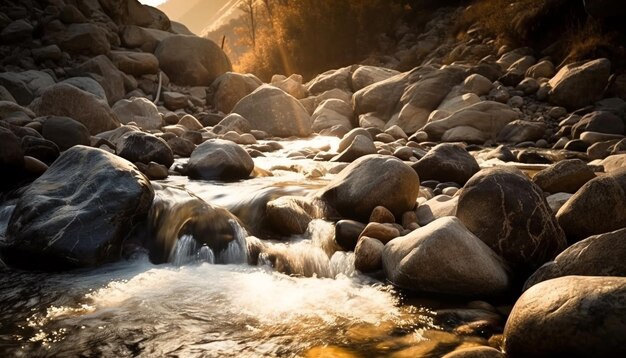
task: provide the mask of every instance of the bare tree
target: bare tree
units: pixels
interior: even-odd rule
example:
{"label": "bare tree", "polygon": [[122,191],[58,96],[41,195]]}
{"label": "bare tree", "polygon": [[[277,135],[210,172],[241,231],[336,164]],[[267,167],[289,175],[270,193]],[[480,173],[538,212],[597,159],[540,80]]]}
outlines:
{"label": "bare tree", "polygon": [[246,26],[248,31],[248,35],[253,49],[255,48],[256,44],[257,17],[257,13],[255,8],[255,4],[256,0],[241,0],[239,4],[239,9],[243,11],[247,17]]}

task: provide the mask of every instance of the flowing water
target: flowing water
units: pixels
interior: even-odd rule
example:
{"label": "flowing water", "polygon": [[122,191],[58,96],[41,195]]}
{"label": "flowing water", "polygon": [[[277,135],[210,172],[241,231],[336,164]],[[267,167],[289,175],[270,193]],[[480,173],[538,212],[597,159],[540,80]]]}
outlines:
{"label": "flowing water", "polygon": [[[154,265],[145,253],[136,253],[131,259],[95,269],[58,273],[33,273],[5,269],[0,272],[0,357],[72,356],[195,356],[208,357],[313,356],[330,348],[331,356],[338,354],[333,347],[364,357],[383,356],[423,342],[436,330],[429,309],[420,306],[407,304],[387,285],[354,271],[354,253],[338,252],[333,242],[333,224],[322,220],[314,220],[305,234],[277,240],[258,239],[245,230],[263,232],[253,224],[259,221],[260,209],[269,200],[284,195],[308,195],[329,180],[328,166],[311,160],[285,158],[289,152],[308,146],[328,147],[337,143],[331,139],[283,143],[286,149],[255,160],[256,165],[272,175],[232,183],[191,181],[183,177],[173,177],[155,184],[159,209],[154,211],[157,236],[164,241],[166,263]],[[201,224],[213,216],[192,218],[186,209],[190,204],[222,219],[222,228],[208,231]],[[0,235],[3,235],[14,204],[6,203],[0,209]],[[194,197],[229,209],[236,217],[197,201]],[[216,244],[215,237],[222,234],[222,229],[231,234]]]}

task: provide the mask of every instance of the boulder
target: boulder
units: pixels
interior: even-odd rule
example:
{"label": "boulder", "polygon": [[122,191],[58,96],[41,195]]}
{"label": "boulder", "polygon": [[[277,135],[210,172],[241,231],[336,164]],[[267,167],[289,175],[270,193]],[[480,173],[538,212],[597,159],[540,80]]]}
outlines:
{"label": "boulder", "polygon": [[520,172],[506,168],[492,168],[483,170],[472,177],[463,188],[460,195],[456,215],[468,229],[506,260],[515,273],[522,275],[537,268],[554,257],[566,248],[565,236],[543,195],[543,191]]}
{"label": "boulder", "polygon": [[593,236],[573,244],[560,254],[552,261],[545,264],[540,268],[526,281],[525,290],[540,282],[563,276],[626,276],[626,235],[626,228],[612,232]]}
{"label": "boulder", "polygon": [[237,103],[243,98],[251,93],[263,84],[257,77],[251,74],[242,74],[231,72],[227,72],[217,78],[211,85],[209,91],[211,94],[208,98],[212,99],[210,101],[217,110],[226,113],[230,113]]}
{"label": "boulder", "polygon": [[157,74],[159,71],[159,63],[157,58],[153,54],[149,53],[126,51],[111,51],[109,56],[117,68],[127,74],[138,77],[147,74]]}
{"label": "boulder", "polygon": [[546,124],[543,122],[537,122],[521,120],[514,120],[506,125],[499,133],[497,138],[497,142],[512,143],[516,143],[514,144],[530,141],[536,141],[543,138],[547,128]]}
{"label": "boulder", "polygon": [[351,81],[352,83],[352,90],[356,92],[363,88],[364,88],[375,83],[383,81],[399,74],[399,72],[394,70],[382,67],[370,66],[361,66],[352,73]]}
{"label": "boulder", "polygon": [[314,219],[319,217],[320,209],[304,197],[290,196],[284,196],[268,202],[266,206],[266,211],[267,219],[273,230],[280,233],[288,235],[296,234],[300,235],[305,233],[310,222]]}
{"label": "boulder", "polygon": [[109,104],[112,105],[124,97],[126,93],[125,88],[125,81],[124,74],[118,70],[108,57],[104,55],[100,55],[92,58],[79,65],[76,71],[81,75],[85,75],[92,78],[98,82],[104,90]]}
{"label": "boulder", "polygon": [[40,137],[27,135],[21,138],[21,145],[25,156],[35,158],[46,164],[50,164],[59,157],[60,153],[58,146],[53,142]]}
{"label": "boulder", "polygon": [[[234,131],[240,134],[249,133],[251,129],[251,125],[245,118],[240,115],[236,113],[231,113],[219,122],[218,125],[214,127],[214,131],[218,134],[222,134],[226,133],[230,131]],[[216,129],[219,128],[219,130]]]}
{"label": "boulder", "polygon": [[539,283],[528,290],[517,300],[506,323],[504,334],[504,349],[509,357],[553,357],[557,356],[584,357],[598,356],[617,357],[626,355],[626,348],[623,343],[623,333],[626,328],[626,277],[596,277],[568,276]]}
{"label": "boulder", "polygon": [[19,19],[12,22],[3,29],[0,33],[0,40],[5,44],[17,43],[24,42],[31,40],[34,29],[32,25],[23,19]]}
{"label": "boulder", "polygon": [[119,122],[116,115],[105,101],[90,93],[68,84],[61,83],[50,87],[43,93],[41,97],[32,103],[31,107],[38,116],[64,116],[72,118],[83,124],[89,131],[93,135],[119,127]]}
{"label": "boulder", "polygon": [[160,42],[155,51],[155,55],[159,61],[161,69],[167,74],[171,81],[179,85],[186,86],[209,86],[214,80],[225,72],[232,71],[232,67],[230,61],[220,47],[211,40],[194,36],[176,35],[164,39]]}
{"label": "boulder", "polygon": [[565,232],[570,242],[575,242],[593,235],[609,232],[626,227],[626,169],[622,169],[591,180],[582,186],[565,204],[557,213],[558,222]]}
{"label": "boulder", "polygon": [[126,159],[133,163],[140,162],[146,164],[153,162],[161,164],[169,168],[174,163],[174,154],[166,141],[151,134],[136,131],[132,131],[123,135],[115,142],[117,154],[121,157]]}
{"label": "boulder", "polygon": [[427,180],[436,180],[440,182],[454,182],[463,185],[475,174],[480,170],[478,163],[462,146],[454,144],[443,143],[434,147],[423,157],[418,161],[410,165],[417,173],[422,181]]}
{"label": "boulder", "polygon": [[465,79],[462,86],[464,92],[471,93],[475,94],[479,96],[483,96],[489,93],[492,89],[493,85],[492,81],[485,77],[479,74],[472,74]]}
{"label": "boulder", "polygon": [[41,134],[44,138],[53,142],[58,146],[61,151],[64,151],[76,145],[90,145],[90,134],[87,128],[83,124],[68,117],[63,117],[51,116],[43,119],[42,130]]}
{"label": "boulder", "polygon": [[611,155],[603,159],[599,164],[603,166],[606,173],[610,173],[616,171],[618,171],[626,167],[626,153],[624,154],[617,154]]}
{"label": "boulder", "polygon": [[399,102],[402,97],[407,85],[409,84],[410,77],[410,73],[401,73],[399,74],[361,89],[353,94],[352,100],[355,116],[359,116],[370,112],[387,119],[391,117],[396,110]]}
{"label": "boulder", "polygon": [[247,179],[254,168],[254,162],[248,153],[238,145],[230,141],[218,139],[213,139],[207,141],[196,147],[191,155],[187,168],[189,177],[193,179],[213,180],[215,179],[230,180]]}
{"label": "boulder", "polygon": [[549,93],[549,99],[554,104],[572,109],[577,109],[590,104],[600,99],[607,84],[611,71],[611,64],[609,60],[603,58],[583,63],[576,63],[564,66],[549,82],[551,89]]}
{"label": "boulder", "polygon": [[84,91],[92,94],[108,103],[108,99],[106,93],[104,89],[97,81],[90,77],[71,77],[58,83],[63,83],[71,85],[80,89]]}
{"label": "boulder", "polygon": [[351,84],[352,67],[346,67],[335,70],[330,70],[319,75],[309,82],[306,85],[308,92],[315,96],[330,90],[337,89],[347,92],[353,92]]}
{"label": "boulder", "polygon": [[361,237],[358,241],[355,250],[355,262],[354,264],[356,269],[364,273],[375,272],[382,269],[382,255],[385,245],[380,241],[376,239],[368,237]]}
{"label": "boulder", "polygon": [[357,244],[361,233],[364,229],[366,225],[360,222],[352,220],[339,220],[335,226],[335,241],[343,250],[348,251],[354,251]]}
{"label": "boulder", "polygon": [[595,111],[586,115],[572,127],[572,134],[573,138],[580,138],[583,132],[593,132],[622,135],[625,133],[626,126],[621,118],[611,112],[605,111]]}
{"label": "boulder", "polygon": [[156,29],[145,28],[133,25],[128,25],[123,27],[121,34],[121,41],[124,47],[132,49],[137,48],[141,49],[143,52],[152,53],[155,51],[160,42],[169,37],[175,36],[175,34],[169,32]]}
{"label": "boulder", "polygon": [[505,266],[497,254],[472,233],[455,217],[446,217],[437,220],[426,226],[413,231],[407,235],[392,240],[384,248],[382,258],[384,271],[388,279],[397,286],[413,291],[440,294],[467,296],[489,296],[501,294],[509,287],[509,281]]}
{"label": "boulder", "polygon": [[110,51],[111,46],[107,37],[107,33],[103,28],[91,23],[83,23],[79,24],[69,24],[64,30],[53,33],[44,37],[45,44],[56,44],[64,51],[73,54],[78,54],[95,56],[99,55],[106,54]]}
{"label": "boulder", "polygon": [[532,66],[527,69],[525,76],[536,79],[543,78],[552,78],[556,74],[556,70],[554,65],[551,61],[547,60],[543,60]]}
{"label": "boulder", "polygon": [[352,142],[346,149],[336,156],[331,159],[331,161],[336,162],[352,162],[357,159],[364,156],[377,153],[377,150],[373,142],[369,137],[362,135],[357,135]]}
{"label": "boulder", "polygon": [[452,197],[448,195],[438,195],[419,205],[416,211],[417,219],[418,224],[424,226],[440,218],[447,216],[455,216],[458,203],[458,196]]}
{"label": "boulder", "polygon": [[306,87],[302,83],[302,76],[297,74],[292,74],[291,76],[287,77],[280,75],[274,75],[271,80],[271,85],[272,85],[282,90],[286,93],[292,96],[297,99],[301,99],[306,97],[308,93]]}
{"label": "boulder", "polygon": [[[484,101],[458,111],[443,119],[429,123],[423,129],[431,140],[441,140],[448,131],[457,127],[470,127],[484,134],[486,138],[494,139],[507,124],[520,117],[520,113],[513,110],[507,105],[501,103],[490,101]],[[458,141],[463,138],[454,138]]]}
{"label": "boulder", "polygon": [[378,206],[383,206],[390,210],[398,218],[405,212],[413,209],[419,190],[419,177],[412,169],[397,158],[378,155],[369,155],[357,159],[345,168],[324,188],[317,193],[319,197],[338,212],[343,217],[352,218],[363,221],[367,221],[373,209]]}
{"label": "boulder", "polygon": [[189,100],[187,95],[181,93],[166,91],[162,93],[163,102],[166,108],[170,110],[174,111],[185,108],[189,106]]}
{"label": "boulder", "polygon": [[160,129],[162,125],[162,119],[155,104],[146,98],[138,97],[133,97],[130,99],[123,99],[117,102],[113,105],[112,110],[122,124],[126,124],[133,122],[142,129],[149,130]]}
{"label": "boulder", "polygon": [[544,191],[550,193],[557,193],[561,192],[570,193],[574,193],[586,183],[596,177],[595,173],[591,169],[586,163],[579,159],[571,159],[561,161],[549,167],[538,172],[533,178],[533,182],[539,186]]}
{"label": "boulder", "polygon": [[328,99],[321,103],[316,109],[311,117],[312,127],[313,131],[318,132],[332,127],[338,125],[345,127],[347,130],[351,130],[353,127],[352,123],[354,116],[351,106],[345,102],[337,99]]}
{"label": "boulder", "polygon": [[253,129],[262,130],[274,136],[285,137],[293,136],[306,137],[312,134],[310,117],[302,105],[293,97],[279,89],[269,85],[263,85],[237,103],[232,112],[240,115],[247,119]]}
{"label": "boulder", "polygon": [[54,85],[55,83],[54,79],[47,73],[42,71],[28,70],[30,71],[18,72],[6,72],[0,73],[0,84],[9,91],[18,104],[25,106],[29,105],[35,98],[41,96],[47,88]]}
{"label": "boulder", "polygon": [[103,150],[80,146],[74,146],[62,154],[47,171],[27,188],[17,203],[15,210],[9,222],[6,237],[2,243],[3,257],[9,264],[22,267],[52,269],[93,266],[119,259],[123,242],[135,225],[145,217],[151,205],[154,193],[149,181],[129,162]]}

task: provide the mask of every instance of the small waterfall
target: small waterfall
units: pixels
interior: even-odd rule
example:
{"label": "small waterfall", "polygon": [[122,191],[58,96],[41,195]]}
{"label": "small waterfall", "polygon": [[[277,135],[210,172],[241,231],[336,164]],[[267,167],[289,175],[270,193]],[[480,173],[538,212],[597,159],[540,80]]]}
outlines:
{"label": "small waterfall", "polygon": [[176,244],[170,255],[170,262],[177,266],[180,266],[193,263],[200,263],[204,262],[212,264],[215,263],[215,258],[213,252],[208,246],[204,245],[200,247],[196,240],[190,235],[183,235],[176,243]]}
{"label": "small waterfall", "polygon": [[216,263],[227,264],[245,264],[248,260],[247,245],[246,240],[247,232],[236,220],[229,220],[229,223],[233,231],[233,239],[228,244],[225,250],[220,252],[217,257]]}

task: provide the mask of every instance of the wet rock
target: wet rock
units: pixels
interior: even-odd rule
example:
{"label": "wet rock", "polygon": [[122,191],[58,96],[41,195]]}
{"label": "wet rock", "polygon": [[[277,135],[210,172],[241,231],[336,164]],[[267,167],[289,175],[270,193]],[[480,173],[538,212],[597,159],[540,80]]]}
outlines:
{"label": "wet rock", "polygon": [[27,268],[60,268],[94,266],[119,259],[123,240],[137,223],[148,213],[154,194],[148,180],[129,162],[102,150],[81,146],[75,146],[63,153],[46,172],[28,187],[19,201],[9,223],[6,237],[2,244],[3,258],[10,258],[10,264]]}
{"label": "wet rock", "polygon": [[429,225],[418,229],[405,236],[394,239],[385,246],[383,253],[383,268],[388,279],[396,285],[413,291],[464,296],[486,296],[499,294],[506,290],[509,282],[505,267],[496,253],[464,227],[458,219],[453,217],[440,218]]}
{"label": "wet rock", "polygon": [[622,343],[623,333],[626,329],[626,322],[623,317],[626,312],[626,278],[569,276],[543,282],[530,288],[517,301],[507,321],[504,333],[504,349],[510,357],[595,356],[622,356],[626,354],[626,349]]}
{"label": "wet rock", "polygon": [[375,207],[383,206],[390,210],[396,217],[414,208],[419,189],[419,178],[415,171],[401,161],[394,157],[387,157],[379,155],[368,155],[358,159],[344,169],[324,188],[319,191],[318,196],[325,202],[337,211],[343,217],[366,221]]}
{"label": "wet rock", "polygon": [[128,160],[133,163],[138,162],[148,164],[151,162],[159,163],[169,168],[174,163],[174,156],[172,151],[166,141],[151,134],[135,131],[123,135],[115,142],[116,146],[116,151],[119,156]]}
{"label": "wet rock", "polygon": [[189,160],[188,167],[188,174],[190,178],[195,179],[211,180],[215,179],[232,180],[243,179],[248,178],[254,167],[254,162],[248,153],[238,145],[230,141],[218,139],[213,139],[205,142],[195,148]]}
{"label": "wet rock", "polygon": [[481,169],[475,159],[460,145],[443,143],[438,145],[433,148],[422,158],[411,166],[417,173],[421,180],[437,180],[441,182],[451,181],[463,185],[476,173]]}
{"label": "wet rock", "polygon": [[520,172],[505,168],[493,168],[480,171],[466,183],[460,195],[456,214],[466,227],[496,252],[501,255],[516,273],[521,274],[526,270],[533,270],[552,259],[566,247],[566,239],[543,195],[543,191]]}
{"label": "wet rock", "polygon": [[232,67],[228,58],[222,50],[213,42],[207,39],[193,36],[175,35],[162,40],[157,47],[154,53],[158,60],[161,68],[168,76],[171,81],[179,85],[188,86],[209,86],[218,77],[226,72],[231,71]]}
{"label": "wet rock", "polygon": [[62,152],[76,145],[90,145],[90,135],[88,129],[83,124],[68,117],[51,116],[44,118],[42,126],[42,137],[55,143]]}
{"label": "wet rock", "polygon": [[366,225],[360,222],[352,220],[341,220],[336,223],[335,230],[335,242],[339,245],[346,251],[350,251],[354,250],[358,242],[361,233],[364,229]]}
{"label": "wet rock", "polygon": [[146,164],[141,162],[136,162],[135,164],[140,171],[146,175],[149,179],[154,180],[160,180],[164,179],[168,177],[168,168],[164,165],[153,162],[150,162]]}
{"label": "wet rock", "polygon": [[134,97],[130,99],[123,99],[117,102],[113,105],[112,110],[114,112],[121,123],[126,124],[133,122],[141,128],[147,130],[160,129],[162,125],[162,119],[156,106],[154,103],[145,98],[138,97]]}
{"label": "wet rock", "polygon": [[491,347],[481,346],[483,347],[479,347],[461,348],[456,350],[443,356],[443,358],[506,358],[507,356],[503,353],[496,349]]}
{"label": "wet rock", "polygon": [[526,281],[525,290],[540,282],[563,276],[626,276],[626,242],[626,228],[612,232],[593,236],[573,244],[560,254],[552,261],[545,264],[540,268]]}
{"label": "wet rock", "polygon": [[556,216],[560,225],[565,232],[570,242],[575,242],[592,235],[604,233],[626,227],[626,169],[622,169],[591,180],[581,187],[566,203],[559,211]]}
{"label": "wet rock", "polygon": [[32,102],[31,107],[38,116],[64,116],[72,118],[83,124],[89,131],[93,135],[119,127],[119,122],[116,116],[105,101],[90,93],[68,84],[60,83],[48,88],[39,99]]}
{"label": "wet rock", "polygon": [[364,273],[376,272],[382,269],[382,254],[385,245],[380,241],[376,239],[368,237],[361,237],[358,242],[355,248],[355,268]]}
{"label": "wet rock", "polygon": [[210,86],[211,97],[211,102],[219,112],[230,113],[237,103],[237,102],[257,89],[262,83],[257,77],[251,74],[242,74],[231,72],[227,72],[216,79]]}
{"label": "wet rock", "polygon": [[314,219],[320,217],[320,209],[309,200],[303,197],[291,196],[284,196],[268,202],[266,206],[266,211],[267,219],[274,231],[287,235],[298,234],[304,234],[310,222]]}
{"label": "wet rock", "polygon": [[572,159],[559,162],[537,173],[532,180],[536,184],[544,191],[550,193],[556,193],[561,192],[570,193],[574,193],[579,189],[587,182],[595,178],[595,174],[586,163],[579,159]]}
{"label": "wet rock", "polygon": [[252,128],[264,131],[274,136],[285,137],[293,136],[306,137],[312,133],[310,117],[302,105],[295,98],[272,86],[268,85],[263,85],[237,103],[232,113],[237,113],[247,119]]}
{"label": "wet rock", "polygon": [[576,63],[564,66],[549,82],[551,89],[549,93],[549,98],[552,103],[572,109],[580,108],[592,103],[600,99],[607,84],[611,71],[611,64],[609,60],[605,59],[599,59],[583,63]]}

